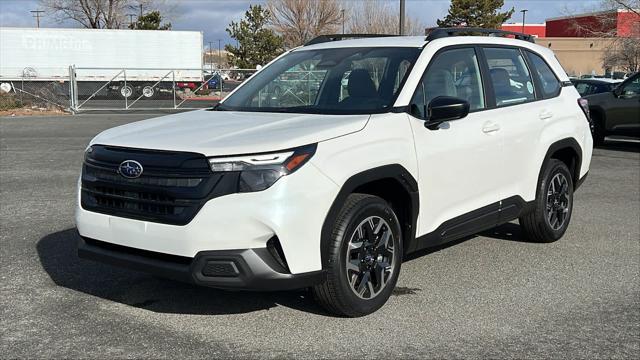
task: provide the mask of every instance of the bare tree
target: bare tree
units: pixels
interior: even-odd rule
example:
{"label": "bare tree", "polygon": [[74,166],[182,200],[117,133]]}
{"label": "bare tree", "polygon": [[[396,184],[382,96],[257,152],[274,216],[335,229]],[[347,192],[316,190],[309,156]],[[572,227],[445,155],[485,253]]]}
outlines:
{"label": "bare tree", "polygon": [[74,21],[87,28],[119,28],[123,22],[129,0],[42,0],[41,4],[48,12],[52,14],[57,22]]}
{"label": "bare tree", "polygon": [[324,34],[336,33],[342,21],[341,4],[336,0],[321,0],[317,1],[301,0],[267,0],[267,8],[272,15],[270,22],[273,29],[283,37],[286,46],[290,48],[301,45],[313,38],[319,35]]}
{"label": "bare tree", "polygon": [[618,8],[622,9],[627,10],[640,16],[640,0],[605,0],[605,6],[608,2],[608,7],[613,8]]}
{"label": "bare tree", "polygon": [[601,11],[595,15],[595,21],[591,22],[582,22],[577,19],[572,22],[571,26],[575,33],[580,36],[599,38],[606,40],[606,46],[605,53],[602,59],[605,68],[613,68],[617,67],[629,72],[640,71],[640,20],[630,21],[622,26],[628,26],[629,34],[618,34],[618,25],[619,18],[615,11],[619,9],[625,10],[640,18],[640,0],[602,0],[599,10]]}
{"label": "bare tree", "polygon": [[[397,34],[399,31],[399,10],[396,5],[382,0],[368,0],[366,1],[354,1],[345,3],[348,7],[349,16],[348,27],[350,33],[389,34]],[[420,35],[424,33],[424,26],[417,18],[409,16],[405,16],[405,34],[410,35]]]}
{"label": "bare tree", "polygon": [[86,28],[104,28],[115,29],[125,27],[127,14],[131,12],[138,14],[138,11],[143,12],[147,12],[153,10],[161,10],[163,18],[167,18],[169,13],[173,11],[175,5],[168,5],[167,0],[40,0],[42,7],[48,11],[53,17],[55,21],[61,23],[69,21],[75,22]]}

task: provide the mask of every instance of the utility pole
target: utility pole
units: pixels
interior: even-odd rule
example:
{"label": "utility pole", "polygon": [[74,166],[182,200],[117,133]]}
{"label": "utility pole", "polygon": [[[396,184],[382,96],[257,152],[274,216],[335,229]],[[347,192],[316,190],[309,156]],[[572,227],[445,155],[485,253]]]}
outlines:
{"label": "utility pole", "polygon": [[209,41],[209,49],[208,53],[209,57],[210,67],[211,72],[213,73],[213,69],[212,46],[212,41]]}
{"label": "utility pole", "polygon": [[400,0],[400,5],[399,24],[399,35],[404,35],[405,19],[405,0]]}
{"label": "utility pole", "polygon": [[345,32],[345,16],[344,18],[345,13],[345,9],[341,9],[342,26],[342,33],[344,36]]}
{"label": "utility pole", "polygon": [[41,15],[40,14],[45,12],[42,10],[33,10],[29,12],[31,12],[33,17],[36,18],[37,29],[38,28],[40,27],[40,19]]}
{"label": "utility pole", "polygon": [[129,15],[130,20],[130,24],[129,24],[130,26],[129,27],[133,29],[136,27],[132,26],[133,24],[133,18],[137,15],[133,14],[127,14],[128,17]]}
{"label": "utility pole", "polygon": [[221,49],[221,39],[218,39],[218,52],[219,60],[218,58],[219,64],[219,69],[220,69],[222,64]]}
{"label": "utility pole", "polygon": [[525,20],[526,12],[528,11],[527,9],[523,9],[519,12],[522,12],[522,33],[525,33]]}

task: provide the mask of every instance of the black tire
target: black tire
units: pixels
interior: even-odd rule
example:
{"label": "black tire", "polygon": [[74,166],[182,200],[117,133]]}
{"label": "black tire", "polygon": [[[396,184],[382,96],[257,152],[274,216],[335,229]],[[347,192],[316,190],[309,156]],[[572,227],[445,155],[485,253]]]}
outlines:
{"label": "black tire", "polygon": [[[543,174],[538,185],[534,209],[522,216],[519,220],[520,224],[528,238],[533,242],[542,243],[548,243],[553,242],[561,238],[564,234],[570,222],[573,206],[573,181],[572,176],[567,166],[563,162],[556,159],[550,159],[543,170]],[[563,178],[567,182],[562,182]]]}
{"label": "black tire", "polygon": [[[329,258],[326,281],[312,289],[315,298],[323,307],[333,314],[350,317],[358,317],[373,313],[385,304],[395,287],[401,267],[402,252],[401,229],[397,217],[387,202],[378,197],[365,194],[351,194],[346,200],[334,223],[329,246],[326,250]],[[362,243],[361,247],[350,246],[353,239],[380,239],[384,237],[388,241],[376,240],[374,245],[368,240],[357,240],[355,244]],[[391,252],[383,245],[392,246]],[[347,268],[347,256],[351,259]],[[360,293],[361,285],[366,289]],[[361,270],[354,270],[358,265]]]}
{"label": "black tire", "polygon": [[601,115],[594,111],[591,115],[591,130],[593,141],[594,146],[600,146],[604,145],[605,139],[605,133],[603,125],[604,123]]}

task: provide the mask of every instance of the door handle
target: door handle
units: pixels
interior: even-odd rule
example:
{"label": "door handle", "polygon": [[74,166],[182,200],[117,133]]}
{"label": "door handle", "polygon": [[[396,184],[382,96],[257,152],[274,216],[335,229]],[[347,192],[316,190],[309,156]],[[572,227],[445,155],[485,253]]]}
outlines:
{"label": "door handle", "polygon": [[482,131],[487,134],[495,132],[500,130],[500,126],[496,123],[492,122],[488,122],[483,125]]}
{"label": "door handle", "polygon": [[553,117],[553,113],[549,111],[544,110],[539,114],[539,118],[542,120],[544,120],[549,119]]}

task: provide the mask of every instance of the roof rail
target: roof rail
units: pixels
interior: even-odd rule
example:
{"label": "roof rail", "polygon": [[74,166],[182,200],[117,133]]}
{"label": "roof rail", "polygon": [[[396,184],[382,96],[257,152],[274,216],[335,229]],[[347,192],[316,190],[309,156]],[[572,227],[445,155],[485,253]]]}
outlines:
{"label": "roof rail", "polygon": [[304,44],[304,46],[312,45],[322,43],[347,39],[367,38],[386,37],[397,36],[399,35],[387,34],[328,34],[326,35],[320,35],[316,37]]}
{"label": "roof rail", "polygon": [[469,27],[456,27],[454,28],[434,28],[429,31],[425,40],[427,41],[459,35],[464,35],[464,33],[475,33],[486,34],[490,36],[498,36],[502,37],[509,36],[513,36],[517,39],[534,43],[534,37],[531,35],[518,32],[507,31],[503,30]]}

